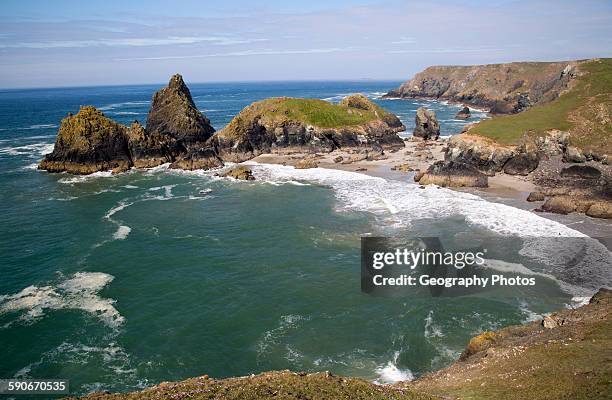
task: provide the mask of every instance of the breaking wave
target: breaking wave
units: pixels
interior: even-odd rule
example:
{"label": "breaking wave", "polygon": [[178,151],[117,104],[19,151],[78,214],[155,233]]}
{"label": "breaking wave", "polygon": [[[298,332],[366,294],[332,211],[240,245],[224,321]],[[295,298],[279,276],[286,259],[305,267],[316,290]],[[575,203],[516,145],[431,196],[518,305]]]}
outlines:
{"label": "breaking wave", "polygon": [[[99,272],[77,272],[71,277],[54,285],[38,286],[33,285],[27,287],[16,294],[0,296],[0,314],[21,313],[18,320],[32,322],[44,316],[48,311],[66,309],[81,310],[94,316],[110,327],[115,328],[119,327],[125,320],[114,306],[115,300],[100,297],[99,292],[115,278],[111,275]],[[16,320],[8,323],[5,327],[12,325]]]}

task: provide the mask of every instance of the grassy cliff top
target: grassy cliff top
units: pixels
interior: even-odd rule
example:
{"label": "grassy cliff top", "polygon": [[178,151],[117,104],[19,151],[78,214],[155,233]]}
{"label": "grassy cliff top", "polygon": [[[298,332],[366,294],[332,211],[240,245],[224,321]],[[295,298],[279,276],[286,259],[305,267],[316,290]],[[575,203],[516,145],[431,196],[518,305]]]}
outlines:
{"label": "grassy cliff top", "polygon": [[223,136],[230,136],[241,133],[254,121],[258,120],[264,123],[280,125],[285,122],[299,122],[321,128],[338,128],[361,125],[374,120],[381,119],[392,115],[362,95],[357,94],[348,97],[338,104],[334,104],[320,99],[290,98],[286,97],[272,98],[256,102],[244,108],[219,134]]}
{"label": "grassy cliff top", "polygon": [[533,107],[518,114],[498,117],[483,121],[470,130],[470,134],[477,134],[491,138],[502,144],[517,144],[523,135],[528,132],[539,135],[549,130],[555,129],[571,132],[570,143],[584,150],[590,151],[595,150],[604,154],[612,154],[612,58],[590,60],[579,65],[580,76],[576,78],[577,82],[571,89],[552,102]]}

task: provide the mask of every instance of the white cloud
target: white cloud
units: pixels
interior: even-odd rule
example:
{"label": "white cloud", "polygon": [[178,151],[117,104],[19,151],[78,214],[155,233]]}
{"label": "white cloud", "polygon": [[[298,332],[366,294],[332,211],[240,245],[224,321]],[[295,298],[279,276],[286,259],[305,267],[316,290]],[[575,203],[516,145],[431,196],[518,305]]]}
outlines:
{"label": "white cloud", "polygon": [[412,37],[402,37],[399,39],[390,43],[395,44],[414,44],[416,43],[416,39]]}
{"label": "white cloud", "polygon": [[310,49],[294,49],[290,50],[276,49],[251,50],[231,52],[190,55],[164,56],[155,57],[123,58],[117,59],[114,61],[140,61],[163,60],[188,59],[216,57],[237,57],[244,56],[267,55],[281,55],[304,54],[319,54],[326,53],[343,52],[356,50],[356,48],[314,48]]}
{"label": "white cloud", "polygon": [[42,49],[65,48],[74,48],[97,47],[101,46],[106,47],[132,47],[153,46],[194,44],[206,42],[216,45],[226,45],[245,44],[264,41],[269,39],[257,38],[237,38],[217,36],[205,37],[174,36],[163,38],[119,38],[105,39],[83,40],[67,40],[35,42],[0,43],[0,48],[19,48]]}
{"label": "white cloud", "polygon": [[477,48],[430,48],[418,49],[396,50],[391,50],[386,52],[389,54],[412,54],[431,53],[435,54],[458,53],[480,53],[482,52],[487,53],[505,51],[499,48],[483,47],[479,47]]}

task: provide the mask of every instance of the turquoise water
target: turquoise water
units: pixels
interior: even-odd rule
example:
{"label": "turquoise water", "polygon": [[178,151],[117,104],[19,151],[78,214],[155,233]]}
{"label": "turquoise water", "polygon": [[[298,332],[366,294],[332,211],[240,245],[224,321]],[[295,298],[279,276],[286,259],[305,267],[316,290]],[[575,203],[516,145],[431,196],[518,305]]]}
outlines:
{"label": "turquoise water", "polygon": [[[131,390],[160,382],[207,374],[214,377],[236,376],[278,369],[329,371],[385,383],[408,378],[445,366],[457,357],[470,337],[480,332],[528,320],[572,302],[572,297],[610,280],[606,269],[561,289],[555,279],[566,278],[561,270],[531,264],[530,268],[548,276],[536,290],[518,289],[458,299],[371,297],[360,292],[360,237],[366,235],[435,236],[459,242],[478,237],[491,242],[494,258],[515,257],[503,267],[519,271],[518,256],[494,244],[502,237],[571,236],[579,234],[563,225],[508,206],[487,202],[474,195],[433,188],[422,190],[412,183],[373,178],[350,172],[322,170],[295,170],[284,166],[253,165],[257,181],[241,182],[216,178],[212,172],[172,171],[162,168],[115,175],[100,173],[85,177],[39,172],[34,167],[53,142],[60,118],[84,104],[93,104],[124,124],[134,119],[145,120],[149,101],[157,86],[138,86],[10,91],[0,92],[0,257],[0,342],[2,346],[0,378],[68,378],[73,394],[99,390]],[[396,86],[397,82],[307,83],[189,85],[196,103],[218,130],[246,104],[264,97],[287,95],[338,100],[347,93],[363,92],[374,98]],[[427,101],[438,112],[444,135],[459,132],[464,122],[451,120],[459,107]],[[384,107],[398,114],[409,128],[419,101],[375,100]]]}

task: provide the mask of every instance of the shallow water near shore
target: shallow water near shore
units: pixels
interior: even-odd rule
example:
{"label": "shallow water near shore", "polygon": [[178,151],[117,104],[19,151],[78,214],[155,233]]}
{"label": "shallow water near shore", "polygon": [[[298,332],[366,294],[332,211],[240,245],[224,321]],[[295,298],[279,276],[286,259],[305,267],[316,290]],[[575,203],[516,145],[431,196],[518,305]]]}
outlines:
{"label": "shallow water near shore", "polygon": [[[122,123],[145,118],[151,96],[158,86],[118,87],[12,91],[0,93],[0,180],[2,184],[0,234],[0,341],[3,345],[0,378],[68,378],[74,394],[100,390],[123,391],[204,374],[219,378],[282,369],[335,372],[383,383],[411,378],[442,367],[456,359],[471,335],[536,318],[541,314],[575,303],[571,298],[587,296],[595,286],[609,281],[609,271],[599,269],[586,280],[559,283],[561,273],[535,261],[528,272],[509,260],[496,267],[547,276],[537,290],[515,289],[462,298],[378,298],[360,292],[360,237],[365,236],[436,236],[450,241],[477,237],[494,244],[504,237],[583,236],[578,231],[525,210],[485,200],[476,195],[433,188],[420,190],[416,185],[348,172],[322,169],[296,170],[290,167],[252,163],[257,180],[249,183],[216,178],[213,172],[172,171],[164,167],[115,175],[74,176],[36,171],[35,164],[52,146],[60,118],[82,104],[93,104]],[[218,130],[245,105],[262,98],[276,96],[318,97],[338,102],[346,93],[363,92],[374,98],[396,86],[397,82],[189,85],[196,103]],[[457,133],[465,122],[451,120],[458,106],[427,102],[438,113],[444,134]],[[409,128],[420,101],[376,100],[384,107],[398,114]]]}

